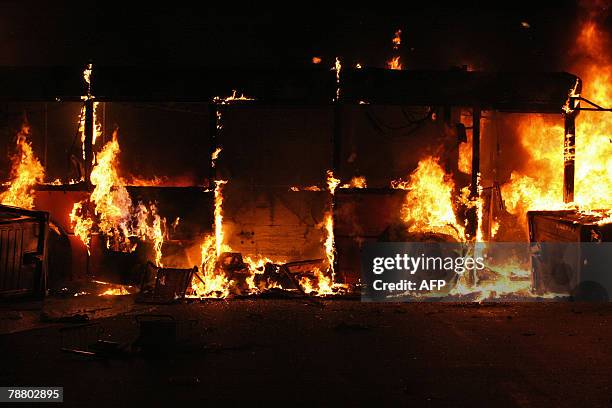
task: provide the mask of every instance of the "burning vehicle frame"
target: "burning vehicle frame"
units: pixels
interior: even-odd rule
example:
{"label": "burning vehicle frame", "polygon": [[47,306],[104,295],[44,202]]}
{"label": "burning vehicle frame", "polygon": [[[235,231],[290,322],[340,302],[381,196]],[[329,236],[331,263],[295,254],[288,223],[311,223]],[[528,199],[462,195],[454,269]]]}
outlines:
{"label": "burning vehicle frame", "polygon": [[[564,203],[574,202],[574,169],[577,113],[582,110],[609,111],[580,96],[581,84],[579,77],[565,73],[492,73],[455,69],[447,71],[409,71],[343,67],[338,58],[332,72],[324,68],[271,71],[247,70],[211,70],[204,73],[195,69],[122,69],[86,66],[85,75],[86,91],[81,88],[81,72],[68,69],[19,71],[4,68],[4,99],[30,101],[82,101],[83,179],[72,184],[38,185],[36,193],[44,196],[42,208],[51,214],[51,219],[67,216],[65,203],[67,193],[75,203],[88,198],[96,187],[91,181],[97,162],[94,146],[96,135],[96,104],[107,102],[146,102],[209,103],[210,150],[209,167],[209,188],[132,186],[125,187],[134,202],[156,202],[160,214],[144,212],[197,227],[176,241],[202,240],[203,234],[208,236],[201,248],[202,257],[201,270],[191,270],[190,279],[205,290],[201,293],[186,286],[176,297],[191,293],[203,297],[227,297],[230,293],[241,294],[257,293],[259,289],[290,288],[304,294],[307,280],[315,278],[320,287],[310,293],[331,295],[359,285],[359,267],[355,261],[361,242],[380,238],[380,233],[355,237],[355,232],[343,225],[343,204],[362,197],[396,197],[394,206],[402,205],[405,193],[402,188],[374,189],[364,186],[341,185],[336,176],[342,172],[343,127],[347,124],[345,106],[374,105],[394,105],[426,107],[426,119],[442,121],[447,128],[454,128],[458,139],[465,138],[466,126],[457,121],[457,109],[468,108],[472,118],[471,168],[468,201],[479,200],[484,190],[480,185],[480,147],[482,111],[564,114],[564,145],[563,196]],[[293,105],[331,105],[333,109],[332,154],[326,189],[329,199],[325,246],[327,258],[301,262],[246,261],[223,242],[221,191],[227,180],[217,178],[216,159],[223,150],[218,141],[223,130],[224,110],[237,105],[271,107]],[[67,234],[72,253],[76,245],[81,247],[80,264],[73,254],[70,262],[73,268],[85,268],[87,275],[102,276],[110,270],[129,269],[135,263],[142,266],[151,260],[151,253],[138,254],[146,258],[134,259],[133,250],[105,251],[96,257],[73,234]],[[488,220],[485,233],[476,204],[466,209],[466,218],[464,239],[479,240],[491,236],[492,222]],[[155,259],[158,269],[162,259],[161,246]],[[492,194],[501,192],[494,186],[487,189]],[[582,101],[589,107],[579,106]]]}

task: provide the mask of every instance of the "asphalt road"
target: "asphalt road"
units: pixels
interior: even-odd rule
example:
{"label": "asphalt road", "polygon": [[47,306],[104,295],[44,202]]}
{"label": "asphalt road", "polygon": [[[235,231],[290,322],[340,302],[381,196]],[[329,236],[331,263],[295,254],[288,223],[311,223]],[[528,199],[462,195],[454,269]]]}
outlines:
{"label": "asphalt road", "polygon": [[127,355],[91,358],[60,351],[67,340],[60,328],[74,325],[63,323],[0,336],[1,363],[0,385],[43,385],[64,387],[64,406],[185,406],[190,403],[206,406],[218,403],[290,402],[294,405],[346,405],[367,404],[435,406],[608,407],[612,405],[612,304],[548,303],[462,304],[456,303],[370,304],[337,299],[311,305],[303,300],[258,299],[250,300],[212,301],[128,311],[116,316],[95,320],[104,339],[130,344],[139,336],[134,315],[144,312],[173,315],[178,322],[178,344],[165,355],[131,352]]}

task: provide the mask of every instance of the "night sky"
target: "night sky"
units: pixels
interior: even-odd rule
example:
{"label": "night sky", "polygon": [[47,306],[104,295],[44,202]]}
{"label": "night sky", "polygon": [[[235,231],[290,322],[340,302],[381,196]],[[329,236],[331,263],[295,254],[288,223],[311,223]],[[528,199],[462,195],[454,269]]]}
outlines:
{"label": "night sky", "polygon": [[134,5],[109,1],[53,2],[4,1],[0,6],[0,65],[81,65],[88,60],[104,65],[174,64],[178,65],[221,66],[308,64],[313,56],[320,56],[327,65],[338,55],[351,64],[358,62],[367,66],[382,66],[392,53],[391,39],[396,28],[403,30],[401,54],[405,69],[446,68],[467,64],[476,69],[499,70],[559,70],[567,66],[568,51],[584,9],[573,1],[558,1],[544,5],[539,2],[515,2],[501,7],[493,2],[484,6],[462,1],[460,5],[427,7],[405,1],[400,9],[391,4],[368,9],[359,7],[356,2],[344,8],[330,4],[326,7],[303,3],[285,3],[284,9],[253,3],[249,6],[233,2],[225,7],[158,5],[151,2]]}

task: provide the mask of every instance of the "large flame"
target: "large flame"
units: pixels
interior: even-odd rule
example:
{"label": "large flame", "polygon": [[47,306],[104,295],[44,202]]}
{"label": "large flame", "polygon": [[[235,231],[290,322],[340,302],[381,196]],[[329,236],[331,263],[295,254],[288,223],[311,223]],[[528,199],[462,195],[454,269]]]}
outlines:
{"label": "large flame", "polygon": [[[559,209],[567,207],[562,201],[563,146],[564,130],[562,121],[557,117],[551,118],[540,115],[531,115],[519,123],[520,142],[527,153],[525,170],[513,172],[509,181],[502,187],[502,194],[509,212],[523,216],[527,210]],[[575,192],[573,205],[583,210],[612,208],[612,113],[583,111],[576,117]],[[602,106],[612,107],[612,54],[609,50],[610,41],[594,20],[590,20],[583,25],[577,40],[575,52],[577,61],[572,70],[583,79],[582,95]]]}
{"label": "large flame", "polygon": [[218,298],[227,297],[229,294],[230,283],[225,274],[217,270],[216,266],[217,255],[215,235],[208,235],[205,239],[200,248],[201,252],[201,267],[202,273],[195,277],[192,283],[192,290],[200,297],[211,297]]}
{"label": "large flame", "polygon": [[313,278],[305,276],[300,279],[300,284],[306,293],[311,294],[315,294],[319,296],[332,295],[338,290],[334,290],[335,286],[331,278],[323,273],[317,268],[313,272]]}
{"label": "large flame", "polygon": [[16,147],[16,152],[11,159],[12,165],[8,189],[0,195],[0,202],[4,205],[8,205],[30,209],[34,209],[34,186],[38,183],[42,183],[44,179],[44,169],[40,162],[34,154],[31,143],[27,139],[30,132],[30,127],[27,123],[23,123],[17,136]]}
{"label": "large flame", "polygon": [[92,230],[94,226],[94,222],[92,218],[87,217],[83,207],[86,202],[79,202],[74,204],[73,208],[70,214],[70,219],[73,227],[73,231],[76,236],[83,242],[89,251],[91,240],[91,236]]}
{"label": "large flame", "polygon": [[227,182],[226,180],[216,180],[215,183],[214,197],[215,201],[214,211],[215,225],[215,246],[217,259],[221,254],[223,252],[232,250],[226,245],[224,245],[223,211],[222,213],[223,198],[222,189]]}
{"label": "large flame", "polygon": [[[156,265],[161,266],[162,248],[164,240],[165,220],[161,218],[154,204],[146,205],[142,203],[134,204],[126,188],[125,180],[119,175],[118,166],[118,156],[120,149],[116,130],[111,139],[96,156],[96,164],[92,170],[90,178],[92,184],[95,188],[88,199],[75,204],[70,215],[75,234],[84,242],[88,249],[91,241],[90,237],[95,228],[106,237],[107,247],[115,251],[130,252],[137,248],[130,238],[137,237],[144,241],[153,243]],[[92,210],[94,215],[89,214]]]}
{"label": "large flame", "polygon": [[334,230],[334,218],[333,214],[334,210],[334,197],[336,188],[340,185],[340,179],[335,177],[333,171],[329,170],[326,172],[327,178],[327,188],[331,196],[330,205],[324,216],[324,226],[325,236],[324,245],[326,257],[328,262],[329,270],[331,272],[332,282],[335,281],[335,266],[336,252]]}
{"label": "large flame", "polygon": [[420,161],[416,169],[410,176],[407,181],[396,180],[391,183],[392,188],[407,190],[405,201],[402,207],[402,219],[407,223],[409,232],[428,232],[445,234],[453,237],[458,241],[465,240],[465,228],[458,223],[454,210],[452,196],[454,188],[454,184],[440,165],[437,157],[428,156]]}
{"label": "large flame", "polygon": [[106,144],[97,156],[97,164],[93,169],[90,176],[91,182],[95,187],[89,200],[95,204],[95,213],[98,217],[98,228],[110,238],[107,242],[115,250],[131,250],[129,227],[130,227],[132,202],[124,183],[118,173],[118,155],[120,150],[116,131],[111,141]]}

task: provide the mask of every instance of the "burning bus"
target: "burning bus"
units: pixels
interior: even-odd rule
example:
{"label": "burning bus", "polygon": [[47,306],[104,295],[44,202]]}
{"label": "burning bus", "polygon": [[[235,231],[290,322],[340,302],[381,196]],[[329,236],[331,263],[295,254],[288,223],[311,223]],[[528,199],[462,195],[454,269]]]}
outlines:
{"label": "burning bus", "polygon": [[[30,139],[33,117],[22,116],[11,159],[9,178],[1,197],[2,205],[45,212],[49,218],[41,280],[53,291],[82,279],[145,288],[144,281],[153,279],[152,292],[169,270],[181,276],[179,290],[171,291],[170,299],[257,295],[271,290],[295,292],[305,295],[340,296],[360,292],[361,276],[360,254],[367,243],[424,241],[466,243],[525,242],[608,242],[610,237],[610,143],[606,134],[610,123],[609,56],[595,24],[585,24],[577,41],[576,72],[525,73],[473,71],[466,66],[444,71],[403,70],[399,56],[394,56],[385,69],[346,65],[337,57],[331,69],[320,64],[279,70],[225,70],[86,67],[83,72],[73,69],[3,71],[5,99],[45,105],[35,121],[45,123],[43,166]],[[499,255],[494,268],[459,279],[448,295],[463,299],[568,295],[580,284],[580,267],[564,270],[560,285],[553,257],[535,270],[531,258],[510,256],[499,263]],[[60,118],[51,108],[68,112],[62,105],[70,105],[73,121],[54,126],[74,129],[74,137],[67,151],[68,171],[61,174],[49,158],[49,122]],[[191,176],[164,174],[167,162],[151,153],[157,140],[166,140],[161,149],[172,145],[195,151],[186,165]],[[6,280],[2,293],[20,293],[18,273]],[[132,169],[135,160],[121,153],[126,142],[132,155],[147,165]],[[133,133],[149,134],[151,143],[133,140]],[[402,42],[399,29],[392,40],[395,52]],[[177,133],[187,131],[194,133],[187,138]],[[130,293],[124,289],[101,293]]]}

